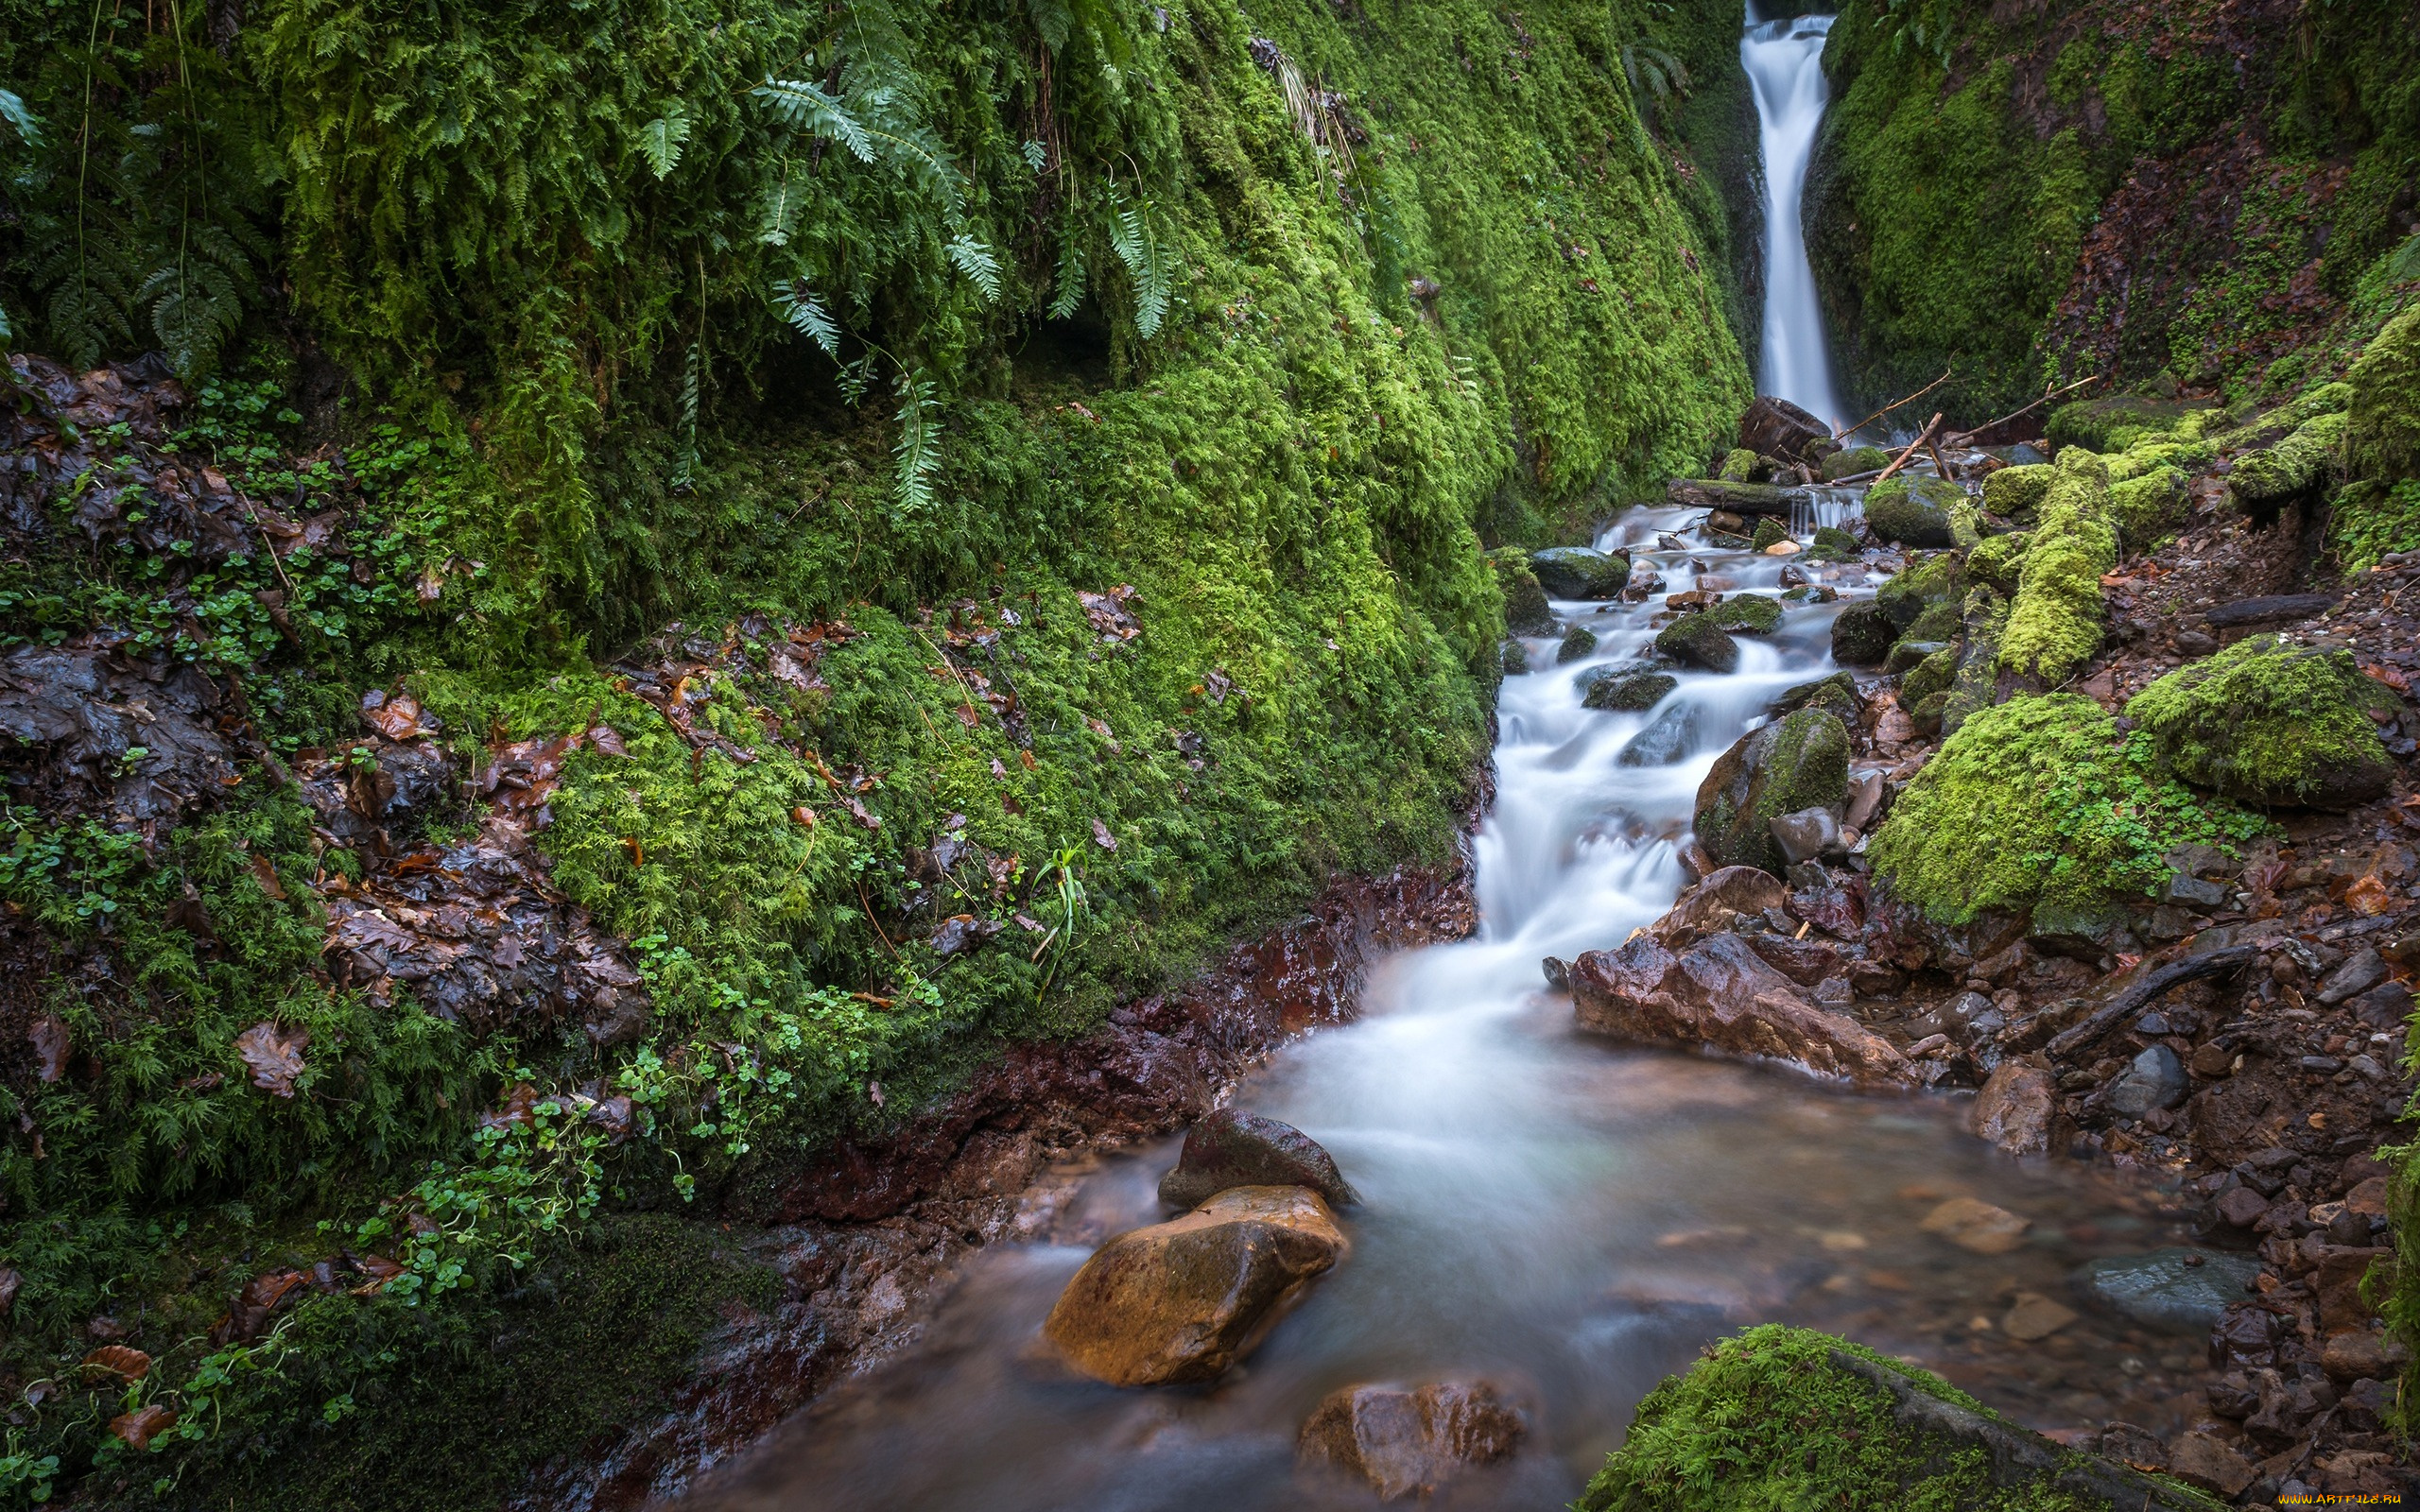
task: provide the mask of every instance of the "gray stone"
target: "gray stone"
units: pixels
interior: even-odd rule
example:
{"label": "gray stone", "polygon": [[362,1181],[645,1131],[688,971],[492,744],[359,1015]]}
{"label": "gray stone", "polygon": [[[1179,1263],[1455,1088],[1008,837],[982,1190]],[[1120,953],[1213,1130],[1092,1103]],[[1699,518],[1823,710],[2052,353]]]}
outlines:
{"label": "gray stone", "polygon": [[1850,665],[1873,665],[1882,662],[1898,638],[1898,627],[1879,606],[1869,600],[1847,604],[1834,620],[1830,638],[1834,660]]}
{"label": "gray stone", "polygon": [[2239,864],[2216,848],[2196,843],[2186,843],[2173,848],[2162,857],[2174,871],[2188,876],[2209,878],[2236,875],[2240,869]]}
{"label": "gray stone", "polygon": [[1300,1130],[1278,1121],[1224,1108],[1209,1114],[1187,1132],[1178,1164],[1160,1182],[1159,1196],[1173,1207],[1193,1208],[1222,1191],[1242,1187],[1298,1186],[1315,1190],[1331,1204],[1347,1205],[1358,1200],[1327,1151]]}
{"label": "gray stone", "polygon": [[2244,1297],[2246,1285],[2261,1271],[2256,1258],[2169,1246],[2149,1253],[2092,1260],[2074,1273],[2074,1283],[2080,1295],[2152,1329],[2185,1336],[2204,1336],[2216,1325],[2228,1303]]}
{"label": "gray stone", "polygon": [[1667,765],[1682,761],[1698,749],[1702,708],[1694,703],[1680,703],[1668,708],[1621,748],[1616,763],[1626,767]]}
{"label": "gray stone", "polygon": [[1651,670],[1604,670],[1604,674],[1589,679],[1582,698],[1583,708],[1602,712],[1640,712],[1653,707],[1676,688],[1679,680],[1668,673]]}
{"label": "gray stone", "polygon": [[1841,839],[1839,822],[1829,809],[1816,807],[1776,816],[1768,821],[1772,836],[1789,862],[1794,865],[1811,860],[1827,850],[1837,848]]}
{"label": "gray stone", "polygon": [[2195,909],[2215,910],[2223,906],[2227,901],[2228,889],[2222,884],[2182,873],[2169,875],[2162,888],[2161,900],[2166,902]]}
{"label": "gray stone", "polygon": [[2188,1074],[2180,1057],[2166,1044],[2155,1044],[2144,1049],[2112,1084],[2106,1101],[2111,1109],[2127,1118],[2141,1118],[2154,1109],[2172,1108],[2183,1101],[2190,1087]]}
{"label": "gray stone", "polygon": [[1596,651],[1599,638],[1584,626],[1574,625],[1568,628],[1560,641],[1556,661],[1561,664],[1582,659]]}
{"label": "gray stone", "polygon": [[2385,964],[2378,952],[2371,948],[2364,948],[2342,964],[2323,982],[2317,995],[2321,1002],[2332,1005],[2367,991],[2384,979],[2387,973]]}

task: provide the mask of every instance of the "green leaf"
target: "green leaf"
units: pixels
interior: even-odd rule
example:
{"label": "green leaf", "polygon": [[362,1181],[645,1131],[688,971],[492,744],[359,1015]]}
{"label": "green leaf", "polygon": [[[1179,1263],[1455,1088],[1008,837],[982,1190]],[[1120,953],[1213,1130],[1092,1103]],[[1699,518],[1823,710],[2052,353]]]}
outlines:
{"label": "green leaf", "polygon": [[986,304],[996,303],[1000,296],[1002,284],[997,262],[983,243],[970,233],[960,232],[947,244],[945,250],[950,262],[979,288]]}
{"label": "green leaf", "polygon": [[751,92],[755,97],[767,103],[786,123],[840,142],[856,159],[869,163],[874,160],[874,144],[863,126],[833,96],[813,81],[777,79],[769,76],[765,83]]}
{"label": "green leaf", "polygon": [[676,100],[666,112],[648,122],[640,130],[639,146],[659,180],[667,177],[678,164],[683,145],[690,134],[693,124],[683,102]]}

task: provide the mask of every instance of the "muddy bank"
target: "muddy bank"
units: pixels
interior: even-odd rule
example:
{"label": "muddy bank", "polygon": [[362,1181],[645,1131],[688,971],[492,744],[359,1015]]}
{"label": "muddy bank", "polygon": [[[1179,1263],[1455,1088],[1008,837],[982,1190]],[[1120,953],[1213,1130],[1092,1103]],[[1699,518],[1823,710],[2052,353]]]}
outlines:
{"label": "muddy bank", "polygon": [[767,1225],[756,1256],[781,1275],[784,1299],[769,1313],[734,1308],[690,1378],[661,1414],[544,1471],[513,1507],[610,1512],[678,1491],[701,1469],[747,1446],[835,1383],[910,1347],[966,1259],[987,1244],[1037,1234],[1072,1190],[1073,1157],[1175,1130],[1216,1105],[1235,1080],[1288,1038],[1351,1019],[1368,968],[1391,952],[1468,936],[1477,918],[1468,868],[1398,870],[1381,879],[1347,878],[1328,887],[1302,919],[1231,953],[1181,993],[1147,997],[1116,1010],[1103,1031],[1073,1043],[1019,1045],[942,1105],[882,1142],[849,1142],[733,1205],[733,1219]]}

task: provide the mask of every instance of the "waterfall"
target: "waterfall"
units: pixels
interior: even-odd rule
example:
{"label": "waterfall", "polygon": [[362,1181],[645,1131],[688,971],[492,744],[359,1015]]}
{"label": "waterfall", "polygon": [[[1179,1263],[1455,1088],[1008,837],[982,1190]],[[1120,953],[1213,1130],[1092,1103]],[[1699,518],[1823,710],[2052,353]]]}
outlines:
{"label": "waterfall", "polygon": [[1801,216],[1803,189],[1815,138],[1829,95],[1820,59],[1834,17],[1819,14],[1759,23],[1752,0],[1739,51],[1758,112],[1765,192],[1767,277],[1759,356],[1759,391],[1793,402],[1837,428],[1850,422],[1836,396]]}

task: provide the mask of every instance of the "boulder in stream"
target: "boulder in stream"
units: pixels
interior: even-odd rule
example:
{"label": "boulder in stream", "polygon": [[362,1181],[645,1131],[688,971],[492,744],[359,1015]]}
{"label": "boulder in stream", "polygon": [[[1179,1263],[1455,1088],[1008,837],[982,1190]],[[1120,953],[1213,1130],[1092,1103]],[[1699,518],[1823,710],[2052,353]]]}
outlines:
{"label": "boulder in stream", "polygon": [[1530,570],[1546,593],[1559,599],[1600,600],[1617,597],[1628,581],[1632,568],[1630,558],[1586,547],[1549,547],[1533,553],[1528,558]]}
{"label": "boulder in stream", "polygon": [[1848,1017],[1817,1007],[1798,995],[1796,985],[1766,962],[1737,934],[1716,932],[1676,954],[1651,934],[1638,935],[1616,951],[1584,953],[1568,970],[1578,1024],[1583,1029],[1630,1041],[1781,1061],[1822,1074],[1872,1086],[1905,1086],[1915,1081],[1914,1071],[1889,1042]]}
{"label": "boulder in stream", "polygon": [[2183,1336],[2205,1336],[2220,1320],[2229,1302],[2240,1298],[2262,1267],[2257,1258],[2168,1246],[2149,1253],[2096,1259],[2076,1271],[2073,1283],[2084,1297],[2152,1329]]}
{"label": "boulder in stream", "polygon": [[1582,702],[1586,709],[1601,712],[1637,712],[1651,708],[1677,688],[1678,679],[1666,672],[1650,670],[1611,671],[1589,681]]}
{"label": "boulder in stream", "polygon": [[2055,1086],[2049,1072],[2022,1061],[2006,1061],[1993,1072],[1979,1095],[1969,1117],[1974,1133],[2011,1156],[2046,1155],[2049,1149],[2051,1123],[2056,1105]]}
{"label": "boulder in stream", "polygon": [[1463,1468],[1494,1462],[1512,1453],[1526,1430],[1522,1417],[1487,1381],[1430,1383],[1412,1390],[1372,1384],[1347,1386],[1327,1396],[1304,1423],[1298,1440],[1298,1453],[1305,1461],[1327,1463],[1367,1480],[1383,1502],[1416,1493],[1425,1497]]}
{"label": "boulder in stream", "polygon": [[1877,665],[1883,662],[1899,637],[1899,627],[1880,607],[1869,599],[1845,605],[1833,621],[1831,635],[1832,653],[1836,661],[1852,665]]}
{"label": "boulder in stream", "polygon": [[1806,708],[1743,736],[1717,761],[1697,793],[1693,831],[1719,864],[1756,866],[1779,875],[1789,862],[1770,828],[1773,818],[1819,807],[1837,812],[1845,803],[1849,743],[1846,728],[1838,717],[1821,709]]}
{"label": "boulder in stream", "polygon": [[1304,1284],[1345,1258],[1350,1246],[1327,1206],[1315,1192],[1293,1186],[1256,1186],[1224,1191],[1187,1215],[1115,1237],[1097,1251],[1070,1281],[1044,1325],[1045,1334],[1080,1372],[1115,1386],[1138,1386],[1216,1380],[1254,1345]]}
{"label": "boulder in stream", "polygon": [[1737,642],[1707,613],[1701,610],[1683,615],[1659,632],[1653,644],[1657,651],[1683,662],[1723,674],[1735,671],[1740,655]]}
{"label": "boulder in stream", "polygon": [[1171,1206],[1192,1209],[1226,1189],[1255,1186],[1301,1186],[1316,1191],[1332,1206],[1352,1205],[1358,1200],[1327,1150],[1306,1135],[1282,1122],[1231,1108],[1219,1108],[1189,1128],[1177,1165],[1163,1177],[1158,1189],[1161,1199]]}
{"label": "boulder in stream", "polygon": [[1872,486],[1864,504],[1866,524],[1882,540],[1917,547],[1946,548],[1953,544],[1949,509],[1966,498],[1965,491],[1954,483],[1931,476],[1903,474]]}

